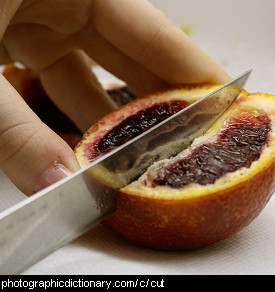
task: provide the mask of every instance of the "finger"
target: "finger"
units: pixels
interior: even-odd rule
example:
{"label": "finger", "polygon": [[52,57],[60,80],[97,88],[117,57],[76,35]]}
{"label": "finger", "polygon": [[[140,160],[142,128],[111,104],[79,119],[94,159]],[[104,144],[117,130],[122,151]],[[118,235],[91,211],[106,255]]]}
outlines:
{"label": "finger", "polygon": [[23,1],[24,0],[10,0],[8,1],[4,0],[0,0],[0,9],[1,17],[0,36],[0,40],[1,40],[8,25],[9,25],[10,21],[19,7]]}
{"label": "finger", "polygon": [[12,86],[8,82],[1,74],[0,79],[0,167],[17,187],[23,192],[28,195],[56,181],[65,176],[70,172],[76,171],[79,167],[74,154],[70,147],[44,124],[39,119],[29,108]]}
{"label": "finger", "polygon": [[2,42],[5,46],[12,59],[25,65],[35,71],[43,69],[56,62],[72,50],[71,43],[71,36],[67,34],[63,34],[53,30],[50,28],[45,26],[26,23],[15,24],[8,27],[4,34]]}
{"label": "finger", "polygon": [[[228,81],[230,78],[218,65],[189,38],[178,28],[174,25],[159,11],[152,6],[149,2],[144,0],[138,1],[120,0],[118,5],[117,1],[107,0],[102,1],[94,1],[93,12],[93,21],[87,26],[85,38],[86,42],[86,49],[89,45],[95,51],[96,44],[92,45],[92,37],[89,33],[96,29],[105,41],[112,45],[162,79],[172,83],[222,82]],[[107,46],[102,41],[101,45]],[[122,65],[121,68],[125,69]]]}
{"label": "finger", "polygon": [[102,1],[94,1],[94,22],[97,29],[102,36],[121,50],[128,55],[139,62],[159,76],[172,83],[184,80],[187,82],[194,82],[194,79],[199,82],[208,81],[216,81],[221,79],[228,78],[227,74],[220,68],[196,45],[177,27],[171,23],[165,15],[155,8],[147,0],[136,1],[120,0],[117,6],[117,1],[107,0]]}
{"label": "finger", "polygon": [[87,28],[82,31],[74,44],[82,49],[99,64],[107,70],[126,82],[137,95],[160,90],[167,87],[168,83],[156,75],[141,64],[125,54],[102,37],[95,28],[91,22]]}
{"label": "finger", "polygon": [[41,81],[47,93],[58,107],[69,116],[71,120],[75,123],[82,132],[84,132],[94,123],[100,118],[116,108],[115,104],[104,91],[91,70],[91,60],[82,52],[78,50],[74,50],[49,67],[43,70],[38,72]]}
{"label": "finger", "polygon": [[[0,41],[1,41],[6,30],[12,18],[17,10],[21,4],[23,0],[12,0],[8,1],[4,0],[0,0],[0,11],[1,15],[0,36]],[[11,62],[12,60],[7,51],[5,47],[1,42],[0,44],[0,64],[6,64]]]}

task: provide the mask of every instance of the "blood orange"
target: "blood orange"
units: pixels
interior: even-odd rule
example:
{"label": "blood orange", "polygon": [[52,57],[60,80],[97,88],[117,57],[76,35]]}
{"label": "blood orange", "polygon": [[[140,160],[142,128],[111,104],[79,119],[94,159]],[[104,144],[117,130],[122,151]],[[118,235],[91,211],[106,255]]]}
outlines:
{"label": "blood orange", "polygon": [[[136,244],[161,249],[193,249],[200,248],[233,235],[247,225],[261,213],[275,189],[275,144],[274,140],[275,104],[275,96],[261,93],[250,94],[243,90],[241,95],[231,108],[214,125],[205,135],[194,140],[191,146],[181,152],[175,157],[165,159],[155,163],[139,178],[116,192],[116,212],[104,221],[104,225]],[[218,85],[194,85],[175,88],[162,92],[141,97],[121,107],[101,120],[90,128],[76,148],[75,152],[81,166],[85,166],[103,152],[107,152],[177,111],[220,86]],[[108,176],[108,172],[104,169],[97,169],[97,178],[103,178],[105,183],[115,185],[116,177]]]}

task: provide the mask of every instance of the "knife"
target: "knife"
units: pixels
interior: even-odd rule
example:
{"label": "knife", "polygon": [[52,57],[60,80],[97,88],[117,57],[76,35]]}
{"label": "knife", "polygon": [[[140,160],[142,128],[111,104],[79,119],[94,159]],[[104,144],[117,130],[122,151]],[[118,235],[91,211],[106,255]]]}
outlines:
{"label": "knife", "polygon": [[[143,173],[150,164],[158,160],[175,155],[189,145],[193,139],[205,133],[218,118],[226,111],[239,95],[245,84],[252,70],[249,70],[211,93],[136,137],[108,153],[100,157],[82,169],[0,213],[0,274],[19,274],[37,262],[61,247],[75,239],[94,226],[115,211],[115,205],[114,194],[117,189],[126,185]],[[113,178],[116,184],[110,184],[105,175],[101,175],[103,169]]]}

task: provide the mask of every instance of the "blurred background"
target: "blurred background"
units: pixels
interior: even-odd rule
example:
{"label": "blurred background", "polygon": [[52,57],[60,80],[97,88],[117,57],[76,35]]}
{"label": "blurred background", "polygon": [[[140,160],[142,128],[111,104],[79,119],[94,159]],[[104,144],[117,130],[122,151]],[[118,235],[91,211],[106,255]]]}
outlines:
{"label": "blurred background", "polygon": [[275,0],[232,0],[228,1],[212,0],[149,0],[154,6],[165,12],[169,19],[183,30],[221,66],[233,78],[249,69],[253,69],[252,74],[247,84],[246,89],[252,92],[260,91],[275,94]]}

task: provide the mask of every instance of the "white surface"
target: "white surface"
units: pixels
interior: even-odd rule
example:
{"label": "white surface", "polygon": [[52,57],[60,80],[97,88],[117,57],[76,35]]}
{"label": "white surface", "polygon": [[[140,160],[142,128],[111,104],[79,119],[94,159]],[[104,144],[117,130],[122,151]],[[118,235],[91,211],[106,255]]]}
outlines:
{"label": "white surface", "polygon": [[[60,249],[23,273],[26,274],[123,274],[145,274],[149,275],[158,274],[275,274],[275,201],[274,196],[259,217],[247,227],[234,236],[202,250],[191,252],[163,252],[134,246],[100,226],[94,228],[72,243]],[[246,88],[249,91],[263,91],[275,94],[275,36],[274,32],[275,24],[275,0],[232,0],[228,1],[212,0],[162,0],[151,0],[155,5],[164,11],[173,22],[180,26],[192,25],[191,38],[198,44],[233,77],[251,68],[254,70]],[[0,211],[25,198],[7,179],[0,171]]]}

